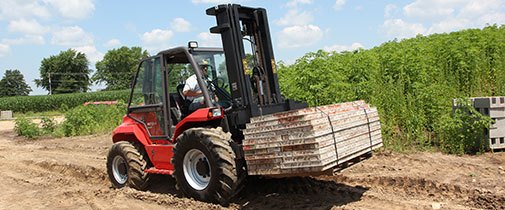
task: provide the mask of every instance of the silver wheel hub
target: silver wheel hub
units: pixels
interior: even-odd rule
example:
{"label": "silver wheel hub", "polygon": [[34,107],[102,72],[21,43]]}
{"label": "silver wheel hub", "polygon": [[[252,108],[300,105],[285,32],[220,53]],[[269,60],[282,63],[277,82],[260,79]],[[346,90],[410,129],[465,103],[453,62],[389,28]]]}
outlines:
{"label": "silver wheel hub", "polygon": [[115,156],[112,163],[112,169],[113,175],[115,179],[118,183],[122,185],[126,183],[128,179],[127,165],[125,159],[121,156]]}
{"label": "silver wheel hub", "polygon": [[204,153],[197,149],[191,149],[185,154],[183,162],[183,169],[184,175],[189,185],[196,190],[201,190],[205,189],[208,185],[210,181],[211,175],[211,168],[207,158]]}

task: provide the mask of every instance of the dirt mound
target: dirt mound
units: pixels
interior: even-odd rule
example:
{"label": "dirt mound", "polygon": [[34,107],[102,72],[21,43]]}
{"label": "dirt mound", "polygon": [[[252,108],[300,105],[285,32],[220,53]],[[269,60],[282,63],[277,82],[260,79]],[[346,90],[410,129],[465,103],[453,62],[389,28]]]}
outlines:
{"label": "dirt mound", "polygon": [[505,209],[505,197],[503,194],[499,195],[487,192],[486,193],[476,192],[474,195],[470,197],[470,199],[469,203],[473,206],[477,208],[488,209]]}
{"label": "dirt mound", "polygon": [[223,207],[219,205],[194,201],[193,199],[177,197],[171,194],[162,194],[158,193],[146,192],[135,190],[131,188],[118,189],[118,191],[126,196],[126,197],[146,202],[150,202],[158,204],[158,205],[167,206],[171,208],[184,209],[223,209]]}
{"label": "dirt mound", "polygon": [[104,169],[100,169],[92,166],[85,166],[67,163],[64,164],[56,162],[51,162],[45,161],[37,162],[29,160],[22,162],[28,165],[35,165],[45,170],[58,173],[65,176],[74,178],[79,180],[97,184],[108,184],[108,181],[106,173]]}
{"label": "dirt mound", "polygon": [[341,175],[336,175],[334,176],[325,176],[320,178],[324,180],[333,180],[337,182],[351,183],[358,184],[366,186],[393,188],[394,190],[403,191],[408,194],[424,194],[429,196],[438,197],[463,198],[471,191],[465,189],[458,185],[443,183],[433,180],[429,180],[424,178],[402,177],[379,177],[357,178]]}

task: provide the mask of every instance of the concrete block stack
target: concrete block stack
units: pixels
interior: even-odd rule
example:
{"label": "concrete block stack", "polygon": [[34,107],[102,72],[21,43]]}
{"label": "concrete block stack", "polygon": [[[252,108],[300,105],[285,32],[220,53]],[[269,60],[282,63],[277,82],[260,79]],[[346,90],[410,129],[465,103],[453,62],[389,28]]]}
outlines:
{"label": "concrete block stack", "polygon": [[243,145],[249,175],[279,175],[321,172],[370,152],[374,149],[382,146],[381,129],[377,109],[371,107],[363,101],[350,102],[303,109],[279,113],[252,118],[244,131],[245,138]]}
{"label": "concrete block stack", "polygon": [[5,111],[0,111],[0,119],[3,120],[9,120],[13,119],[13,112],[9,110]]}
{"label": "concrete block stack", "polygon": [[[488,131],[486,131],[486,136],[489,147],[491,150],[505,149],[505,97],[501,96],[494,97],[475,97],[470,99],[474,108],[480,113],[493,119],[495,123],[493,123]],[[458,109],[459,105],[456,99],[453,99],[453,109]]]}
{"label": "concrete block stack", "polygon": [[472,99],[474,108],[482,114],[491,118],[496,122],[492,126],[487,133],[488,143],[489,141],[489,146],[492,150],[501,149],[505,149],[505,97],[477,97]]}

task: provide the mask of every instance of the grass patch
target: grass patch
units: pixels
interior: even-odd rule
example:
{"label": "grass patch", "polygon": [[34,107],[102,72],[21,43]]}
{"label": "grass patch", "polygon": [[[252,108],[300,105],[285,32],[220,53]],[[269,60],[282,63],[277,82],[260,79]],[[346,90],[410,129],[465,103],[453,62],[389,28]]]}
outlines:
{"label": "grass patch", "polygon": [[63,137],[88,135],[97,134],[102,134],[110,132],[122,122],[122,118],[125,113],[126,108],[126,104],[122,103],[120,103],[113,105],[92,105],[86,106],[82,105],[69,110],[64,114],[65,118],[63,122],[58,124],[52,117],[42,117],[39,123],[35,123],[26,117],[18,117],[15,122],[15,128],[14,130],[18,136],[23,136],[31,139],[35,139],[40,136]]}
{"label": "grass patch", "polygon": [[61,125],[62,132],[66,136],[77,136],[95,134],[110,132],[122,122],[122,117],[125,113],[126,105],[122,103],[108,106],[106,105],[100,105],[80,106],[70,110],[65,113],[65,119]]}
{"label": "grass patch", "polygon": [[34,139],[40,136],[42,133],[40,129],[36,123],[34,123],[29,119],[21,117],[16,119],[15,124],[14,130],[18,136],[22,136],[26,137],[30,139]]}
{"label": "grass patch", "polygon": [[28,112],[24,113],[18,112],[13,113],[13,117],[16,118],[38,118],[51,117],[62,116],[64,115],[64,111],[56,110],[52,110],[54,111],[35,112]]}

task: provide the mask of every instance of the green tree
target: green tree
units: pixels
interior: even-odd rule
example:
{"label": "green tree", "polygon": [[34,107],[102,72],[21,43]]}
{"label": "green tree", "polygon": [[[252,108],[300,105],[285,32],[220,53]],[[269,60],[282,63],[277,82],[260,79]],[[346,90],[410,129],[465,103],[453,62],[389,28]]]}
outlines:
{"label": "green tree", "polygon": [[104,59],[96,63],[96,72],[92,78],[94,82],[99,83],[104,83],[107,85],[106,90],[115,90],[128,89],[134,75],[137,69],[138,64],[140,60],[149,56],[148,52],[139,47],[133,47],[129,48],[125,46],[117,49],[110,50],[105,54]]}
{"label": "green tree", "polygon": [[18,70],[6,70],[4,76],[0,81],[0,97],[11,96],[25,96],[29,94],[32,90],[26,83],[24,77],[20,71]]}
{"label": "green tree", "polygon": [[58,55],[54,55],[43,59],[41,63],[40,71],[41,79],[36,79],[35,82],[38,87],[41,87],[49,91],[54,94],[63,93],[86,92],[91,84],[89,74],[91,71],[88,66],[89,62],[85,55],[70,48],[69,50],[60,52]]}

